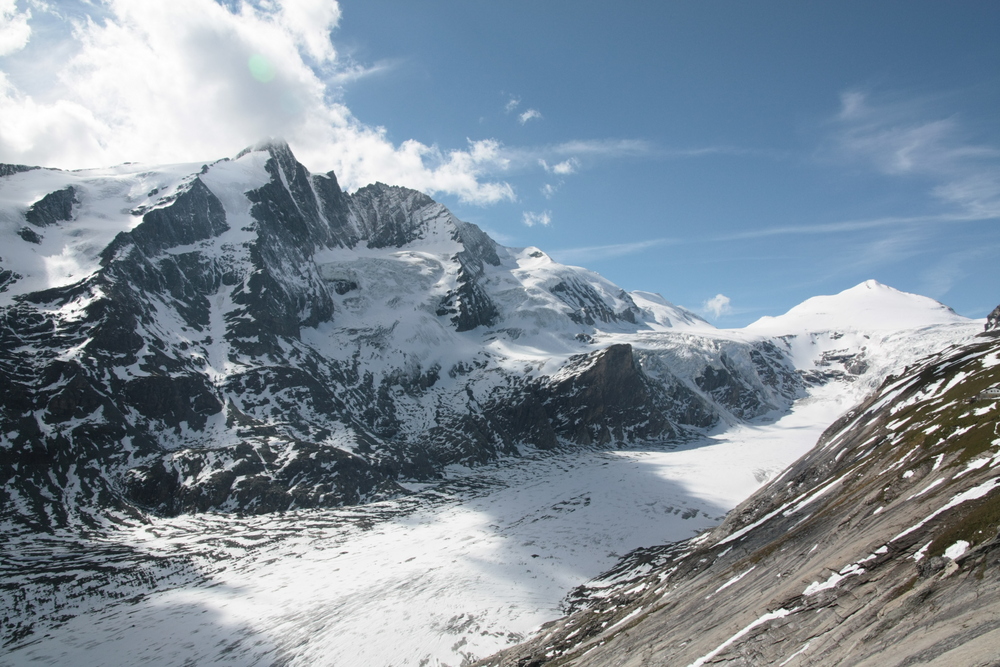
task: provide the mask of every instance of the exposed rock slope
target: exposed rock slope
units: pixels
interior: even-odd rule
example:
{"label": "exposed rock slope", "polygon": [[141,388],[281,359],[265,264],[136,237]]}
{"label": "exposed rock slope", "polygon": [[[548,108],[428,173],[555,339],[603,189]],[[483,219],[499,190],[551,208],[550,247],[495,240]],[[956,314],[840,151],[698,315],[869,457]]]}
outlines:
{"label": "exposed rock slope", "polygon": [[1000,628],[1000,401],[982,396],[983,389],[1000,384],[1000,338],[989,331],[971,343],[946,350],[889,379],[862,404],[831,426],[814,450],[732,512],[718,529],[687,542],[633,552],[614,570],[576,592],[570,603],[577,612],[548,626],[537,638],[481,663],[492,665],[792,665],[996,665]]}
{"label": "exposed rock slope", "polygon": [[1000,329],[1000,305],[991,312],[987,318],[986,331],[992,331]]}

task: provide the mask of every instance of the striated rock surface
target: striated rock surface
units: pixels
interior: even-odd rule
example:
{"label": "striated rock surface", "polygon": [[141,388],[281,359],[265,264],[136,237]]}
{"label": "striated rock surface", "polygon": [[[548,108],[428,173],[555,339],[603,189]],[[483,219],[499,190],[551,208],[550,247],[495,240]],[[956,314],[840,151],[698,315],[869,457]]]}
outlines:
{"label": "striated rock surface", "polygon": [[1000,382],[1000,342],[985,334],[972,343],[948,349],[885,381],[873,395],[829,428],[815,449],[729,514],[721,526],[690,541],[632,552],[614,569],[573,593],[568,602],[573,614],[547,625],[537,637],[478,664],[487,665],[780,665],[996,665],[1000,621],[1000,401],[982,398],[981,391]]}

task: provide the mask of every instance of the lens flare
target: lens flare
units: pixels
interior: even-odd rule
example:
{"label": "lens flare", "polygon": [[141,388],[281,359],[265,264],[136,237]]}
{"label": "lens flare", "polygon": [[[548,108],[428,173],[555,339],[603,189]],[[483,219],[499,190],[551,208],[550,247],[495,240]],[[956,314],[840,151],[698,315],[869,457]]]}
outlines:
{"label": "lens flare", "polygon": [[251,74],[255,79],[265,84],[275,78],[276,71],[274,65],[266,58],[259,54],[254,54],[248,60],[248,67]]}

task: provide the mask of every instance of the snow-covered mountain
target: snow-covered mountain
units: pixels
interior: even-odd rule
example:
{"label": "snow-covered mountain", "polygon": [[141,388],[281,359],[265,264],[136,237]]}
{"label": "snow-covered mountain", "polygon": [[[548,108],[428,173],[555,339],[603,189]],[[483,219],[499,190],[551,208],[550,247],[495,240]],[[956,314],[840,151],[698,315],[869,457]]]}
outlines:
{"label": "snow-covered mountain", "polygon": [[895,331],[939,324],[948,324],[967,321],[948,307],[928,297],[902,292],[871,279],[837,294],[811,297],[778,317],[765,316],[747,326],[747,330],[783,334],[799,331],[860,331],[864,332]]}
{"label": "snow-covered mountain", "polygon": [[758,335],[771,336],[781,341],[796,366],[810,382],[825,383],[832,379],[845,379],[853,383],[846,395],[852,401],[859,401],[876,388],[888,374],[897,373],[910,364],[956,341],[954,333],[962,329],[968,334],[979,329],[948,307],[930,298],[897,290],[872,279],[836,294],[812,297],[779,316],[766,316],[748,325],[744,331]]}
{"label": "snow-covered mountain", "polygon": [[298,507],[350,505],[403,492],[397,479],[429,479],[447,464],[481,462],[529,449],[683,438],[721,420],[749,419],[786,406],[801,392],[802,380],[770,340],[726,336],[695,315],[651,293],[629,294],[591,271],[560,265],[536,248],[507,249],[417,191],[377,184],[344,194],[332,174],[310,175],[282,142],[267,142],[218,162],[152,168],[136,165],[74,172],[7,166],[0,182],[0,232],[3,236],[0,351],[6,390],[2,404],[3,514],[41,525],[64,525],[89,507],[140,508],[168,514],[212,509],[260,512]]}

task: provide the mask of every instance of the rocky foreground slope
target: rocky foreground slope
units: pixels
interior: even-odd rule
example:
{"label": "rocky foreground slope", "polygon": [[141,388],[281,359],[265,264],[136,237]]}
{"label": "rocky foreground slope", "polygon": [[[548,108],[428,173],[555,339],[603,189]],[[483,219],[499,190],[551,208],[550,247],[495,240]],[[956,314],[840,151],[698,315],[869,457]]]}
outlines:
{"label": "rocky foreground slope", "polygon": [[997,665],[1000,655],[1000,400],[987,390],[1000,387],[1000,342],[994,316],[985,333],[970,343],[949,348],[886,380],[877,391],[827,430],[815,449],[733,511],[719,527],[688,542],[632,552],[612,571],[575,592],[570,602],[576,612],[547,626],[536,638],[479,664],[496,666],[611,665],[845,665]]}

